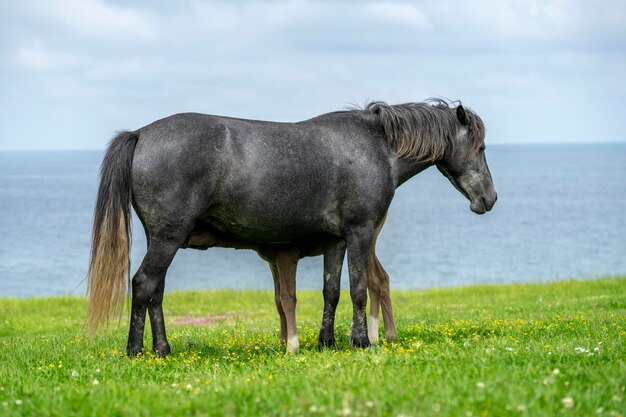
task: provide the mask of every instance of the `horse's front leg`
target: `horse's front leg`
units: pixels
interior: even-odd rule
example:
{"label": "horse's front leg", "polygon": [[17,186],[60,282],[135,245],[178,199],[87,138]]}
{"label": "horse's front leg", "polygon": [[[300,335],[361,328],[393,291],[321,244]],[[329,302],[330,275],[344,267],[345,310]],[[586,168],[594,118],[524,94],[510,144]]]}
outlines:
{"label": "horse's front leg", "polygon": [[397,339],[397,334],[394,319],[393,311],[391,302],[389,277],[376,255],[373,247],[369,258],[368,271],[368,291],[370,295],[370,316],[368,319],[368,335],[371,343],[376,343],[378,338],[379,316],[381,305],[383,316],[386,341],[393,341]]}
{"label": "horse's front leg", "polygon": [[367,329],[366,318],[367,290],[368,283],[367,276],[367,271],[368,259],[370,252],[374,234],[373,226],[362,226],[349,232],[346,237],[350,283],[350,293],[353,305],[353,319],[351,340],[354,346],[366,348],[370,346]]}
{"label": "horse's front leg", "polygon": [[380,313],[380,288],[382,284],[380,281],[380,277],[377,273],[378,271],[374,270],[374,261],[375,255],[371,252],[368,263],[368,291],[370,302],[369,316],[367,321],[368,325],[368,338],[372,344],[376,344],[378,340],[379,319]]}
{"label": "horse's front leg", "polygon": [[389,277],[376,255],[376,245],[378,237],[386,220],[386,213],[385,216],[375,231],[369,256],[368,263],[368,292],[370,296],[370,315],[368,319],[368,336],[371,343],[375,344],[378,340],[378,335],[380,308],[382,303],[385,334],[385,338],[389,341],[396,340],[397,336],[391,303]]}
{"label": "horse's front leg", "polygon": [[283,309],[281,300],[280,291],[280,275],[275,261],[268,260],[273,279],[274,285],[274,299],[277,311],[278,312],[280,321],[281,343],[287,343],[287,325],[285,313]]}
{"label": "horse's front leg", "polygon": [[386,214],[381,223],[377,228],[374,234],[368,260],[368,266],[367,270],[368,274],[368,291],[370,298],[370,314],[368,320],[368,338],[372,344],[376,344],[378,340],[379,317],[380,311],[380,297],[383,277],[379,274],[379,270],[376,268],[378,260],[375,253],[377,239],[386,218]]}
{"label": "horse's front leg", "polygon": [[334,244],[329,245],[325,248],[324,255],[324,282],[323,286],[324,308],[322,322],[318,340],[319,348],[332,347],[336,344],[334,332],[334,322],[336,309],[339,301],[340,295],[341,273],[346,250],[346,246],[345,241],[341,240]]}
{"label": "horse's front leg", "polygon": [[287,250],[277,253],[276,258],[276,265],[278,270],[280,291],[280,300],[286,321],[287,333],[287,351],[291,353],[296,353],[299,349],[299,341],[296,322],[296,305],[297,301],[296,292],[296,275],[297,265],[299,258],[299,250]]}
{"label": "horse's front leg", "polygon": [[166,272],[181,242],[170,243],[151,240],[146,254],[140,267],[132,279],[132,306],[127,351],[130,356],[134,356],[143,351],[143,339],[145,323],[146,309],[149,313],[153,340],[153,351],[160,356],[168,355],[171,351],[166,336],[162,308],[162,304]]}

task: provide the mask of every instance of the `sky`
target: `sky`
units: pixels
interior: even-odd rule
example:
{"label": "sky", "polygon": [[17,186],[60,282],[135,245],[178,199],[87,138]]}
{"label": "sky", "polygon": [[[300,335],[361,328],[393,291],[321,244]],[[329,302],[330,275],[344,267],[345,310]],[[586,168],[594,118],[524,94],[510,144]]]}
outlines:
{"label": "sky", "polygon": [[393,104],[437,97],[459,100],[477,112],[486,123],[488,143],[546,143],[626,141],[626,2],[622,0],[428,1],[199,1],[9,0],[0,2],[0,150],[77,149],[103,149],[116,130],[138,128],[170,114],[190,111],[275,121],[295,121],[379,99]]}

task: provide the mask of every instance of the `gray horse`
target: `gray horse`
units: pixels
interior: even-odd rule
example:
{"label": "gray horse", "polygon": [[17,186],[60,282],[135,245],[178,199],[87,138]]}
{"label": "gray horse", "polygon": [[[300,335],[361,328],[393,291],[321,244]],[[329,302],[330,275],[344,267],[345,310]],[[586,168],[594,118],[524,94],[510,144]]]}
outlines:
{"label": "gray horse", "polygon": [[367,266],[375,231],[382,222],[397,187],[429,166],[435,165],[470,202],[470,209],[480,215],[491,209],[497,197],[484,154],[484,127],[480,117],[462,106],[452,107],[442,101],[396,105],[374,102],[364,109],[330,113],[297,123],[276,123],[189,113],[175,115],[155,122],[134,132],[122,132],[111,141],[103,162],[95,212],[88,283],[89,299],[88,322],[92,328],[107,322],[121,312],[129,274],[129,236],[130,208],[132,204],[145,229],[148,243],[147,253],[132,280],[132,304],[128,345],[129,355],[142,351],[146,311],[150,317],[154,350],[162,355],[171,352],[165,333],[162,305],[166,271],[177,251],[194,231],[206,227],[238,240],[265,245],[309,245],[324,254],[324,311],[319,340],[321,346],[334,344],[334,315],[339,296],[339,285],[343,259],[347,249],[353,316],[351,341],[356,346],[369,347],[365,310],[367,299]]}

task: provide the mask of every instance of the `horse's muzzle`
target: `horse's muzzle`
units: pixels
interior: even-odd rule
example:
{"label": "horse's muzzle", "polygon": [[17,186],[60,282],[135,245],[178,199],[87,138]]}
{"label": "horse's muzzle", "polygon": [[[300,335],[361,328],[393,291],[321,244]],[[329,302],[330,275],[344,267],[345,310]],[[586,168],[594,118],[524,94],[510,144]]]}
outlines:
{"label": "horse's muzzle", "polygon": [[494,193],[493,198],[489,198],[481,197],[471,202],[470,206],[470,210],[475,213],[480,215],[490,211],[494,206],[497,199],[497,193]]}

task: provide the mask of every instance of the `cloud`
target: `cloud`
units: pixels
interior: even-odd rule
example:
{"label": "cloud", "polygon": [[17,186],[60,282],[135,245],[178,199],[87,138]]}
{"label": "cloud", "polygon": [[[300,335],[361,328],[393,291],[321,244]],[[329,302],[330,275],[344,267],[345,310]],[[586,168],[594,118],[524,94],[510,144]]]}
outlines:
{"label": "cloud", "polygon": [[623,43],[626,24],[626,2],[611,0],[583,1],[561,0],[512,0],[506,1],[477,0],[470,2],[435,2],[427,11],[436,26],[446,24],[449,34],[454,35],[463,32],[466,36],[462,43],[502,46],[523,47],[539,50],[552,48],[556,46],[565,47],[588,47],[596,45],[598,41],[611,42],[617,39]]}
{"label": "cloud", "polygon": [[430,29],[432,26],[427,16],[416,5],[409,3],[374,2],[372,3],[366,3],[363,8],[366,13],[377,19],[385,20],[392,24],[396,24],[412,26],[424,29]]}
{"label": "cloud", "polygon": [[100,0],[49,0],[42,2],[25,2],[23,7],[27,8],[29,12],[55,23],[62,28],[76,35],[85,36],[103,41],[135,40],[152,41],[158,39],[158,30],[152,15],[147,12],[105,3]]}
{"label": "cloud", "polygon": [[[626,2],[602,0],[596,2],[584,0],[428,1],[230,1],[128,2],[97,0],[54,0],[43,2],[0,3],[0,139],[20,136],[34,139],[52,135],[73,145],[85,140],[85,147],[102,147],[110,133],[120,127],[134,128],[173,112],[195,111],[274,120],[298,120],[368,99],[382,99],[390,102],[417,101],[436,94],[462,100],[481,114],[488,124],[490,140],[575,140],[593,137],[594,129],[572,125],[568,120],[597,120],[603,127],[598,136],[617,139],[622,133],[615,110],[626,98],[622,74],[626,70]],[[29,124],[28,116],[52,109],[64,116],[63,120],[94,132],[87,136],[70,138],[56,117],[52,117],[45,130],[37,124]],[[538,122],[516,125],[510,114],[522,115]],[[549,104],[551,123],[541,122]]]}
{"label": "cloud", "polygon": [[84,64],[84,59],[75,55],[62,52],[47,50],[42,46],[38,44],[18,47],[13,53],[13,62],[18,66],[27,70],[40,71],[57,71],[73,69]]}

